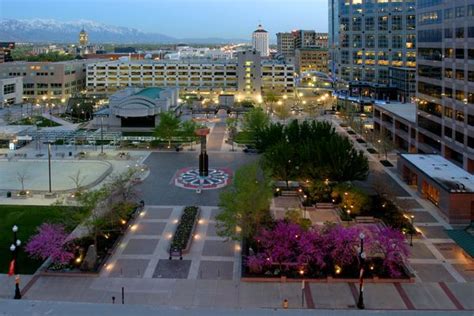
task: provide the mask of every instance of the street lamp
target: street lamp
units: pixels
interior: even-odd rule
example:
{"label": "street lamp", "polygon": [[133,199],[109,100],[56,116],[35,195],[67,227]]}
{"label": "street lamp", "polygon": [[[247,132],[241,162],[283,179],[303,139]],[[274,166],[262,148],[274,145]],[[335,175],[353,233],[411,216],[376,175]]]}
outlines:
{"label": "street lamp", "polygon": [[12,252],[12,262],[11,267],[12,271],[10,271],[10,273],[15,275],[15,290],[14,299],[21,299],[21,294],[19,286],[20,281],[20,277],[19,277],[17,265],[18,249],[21,244],[21,242],[17,237],[18,228],[15,224],[12,228],[13,236],[13,242],[10,247],[10,251]]}
{"label": "street lamp", "polygon": [[364,240],[365,236],[363,232],[362,231],[359,235],[360,241],[359,264],[360,269],[359,290],[359,297],[358,301],[357,306],[360,310],[365,308],[363,296],[363,283],[364,267],[366,256],[366,255],[364,251]]}
{"label": "street lamp", "polygon": [[413,236],[414,224],[414,220],[415,216],[413,215],[407,216],[409,215],[404,215],[404,217],[408,219],[410,221],[412,228],[411,226],[410,233],[410,246],[413,247]]}
{"label": "street lamp", "polygon": [[43,143],[48,145],[48,170],[49,188],[49,194],[53,193],[52,192],[52,184],[51,167],[51,145],[54,143],[50,141],[45,142]]}

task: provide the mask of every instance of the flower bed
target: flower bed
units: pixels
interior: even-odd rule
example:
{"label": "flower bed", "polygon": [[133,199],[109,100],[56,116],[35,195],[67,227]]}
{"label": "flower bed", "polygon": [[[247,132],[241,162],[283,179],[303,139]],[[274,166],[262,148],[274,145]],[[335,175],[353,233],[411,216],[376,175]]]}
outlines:
{"label": "flower bed", "polygon": [[188,206],[184,208],[181,218],[174,234],[170,245],[170,249],[178,249],[185,253],[189,251],[190,246],[196,225],[198,221],[199,217],[200,211],[199,207],[195,206]]}
{"label": "flower bed", "polygon": [[262,229],[250,243],[249,251],[242,251],[249,256],[244,256],[242,274],[242,278],[260,278],[264,280],[274,280],[283,277],[290,279],[308,279],[323,280],[328,278],[346,280],[357,279],[359,275],[359,257],[360,233],[364,232],[364,251],[367,255],[364,278],[391,279],[400,279],[411,280],[411,274],[405,264],[405,259],[408,255],[408,248],[404,236],[397,230],[385,227],[368,226],[360,227],[353,226],[348,228],[338,225],[328,225],[321,229],[316,227],[306,230],[296,224],[285,221],[278,221],[271,227]]}

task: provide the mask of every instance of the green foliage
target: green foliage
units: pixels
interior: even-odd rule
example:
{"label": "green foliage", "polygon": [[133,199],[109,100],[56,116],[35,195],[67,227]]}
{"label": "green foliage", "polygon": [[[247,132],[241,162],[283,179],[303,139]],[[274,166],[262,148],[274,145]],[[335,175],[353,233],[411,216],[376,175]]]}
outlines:
{"label": "green foliage", "polygon": [[327,122],[306,122],[300,123],[294,120],[286,126],[279,124],[271,124],[260,131],[257,140],[256,146],[258,150],[264,152],[264,166],[269,169],[274,177],[286,181],[289,177],[302,180],[310,179],[314,182],[327,179],[340,182],[366,179],[368,172],[368,161],[362,152],[356,150],[349,139],[336,133],[333,127]]}
{"label": "green foliage", "polygon": [[52,62],[65,61],[74,60],[76,56],[75,56],[68,54],[64,54],[57,52],[49,52],[51,53],[46,53],[30,56],[24,56],[23,58],[30,62]]}
{"label": "green foliage", "polygon": [[275,93],[271,92],[268,92],[264,97],[263,99],[265,106],[266,104],[267,110],[269,107],[270,111],[273,111],[273,108],[274,104],[278,102],[278,98]]}
{"label": "green foliage", "polygon": [[193,120],[189,120],[181,123],[181,129],[183,138],[188,142],[192,142],[196,140],[197,138],[197,136],[195,134],[196,129],[198,128],[198,124],[194,121]]}
{"label": "green foliage", "polygon": [[346,183],[342,183],[337,185],[333,189],[333,195],[340,203],[340,204],[345,211],[350,211],[350,214],[355,215],[359,215],[362,213],[367,211],[370,207],[371,201],[368,195],[358,188]]}
{"label": "green foliage", "polygon": [[168,146],[171,146],[171,141],[174,135],[176,136],[180,126],[180,119],[172,112],[165,112],[160,115],[160,121],[158,125],[155,130],[155,135],[168,141]]}
{"label": "green foliage", "polygon": [[240,240],[252,237],[262,224],[269,219],[270,215],[269,210],[272,193],[272,189],[269,180],[256,163],[244,166],[236,171],[232,186],[220,194],[220,198],[219,205],[222,211],[216,218],[217,222],[218,234],[236,240]]}
{"label": "green foliage", "polygon": [[263,130],[270,124],[270,120],[267,114],[260,108],[254,108],[244,114],[242,123],[242,127],[243,131],[248,132],[253,140],[258,141],[258,138]]}
{"label": "green foliage", "polygon": [[305,231],[309,230],[311,228],[312,224],[311,220],[303,217],[302,214],[303,210],[299,209],[294,209],[286,212],[285,216],[285,220],[298,225]]}
{"label": "green foliage", "polygon": [[253,101],[249,100],[244,100],[242,101],[237,103],[236,105],[239,107],[247,108],[251,108],[255,107],[255,105]]}
{"label": "green foliage", "polygon": [[39,127],[54,127],[59,126],[61,125],[57,123],[41,116],[33,116],[31,117],[27,117],[11,123],[11,125],[36,125]]}
{"label": "green foliage", "polygon": [[192,230],[194,225],[197,218],[198,211],[198,207],[194,206],[187,206],[184,210],[179,223],[177,227],[170,246],[172,248],[183,250],[185,249],[188,242],[191,237]]}

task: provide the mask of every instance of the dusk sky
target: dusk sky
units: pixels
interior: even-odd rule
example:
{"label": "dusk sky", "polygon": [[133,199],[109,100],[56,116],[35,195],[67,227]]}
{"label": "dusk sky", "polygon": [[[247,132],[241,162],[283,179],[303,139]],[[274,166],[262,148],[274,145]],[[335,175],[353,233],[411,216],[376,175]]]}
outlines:
{"label": "dusk sky", "polygon": [[34,18],[51,19],[66,21],[85,19],[114,25],[132,27],[148,32],[161,33],[178,38],[193,37],[203,38],[207,37],[248,38],[259,22],[275,37],[275,33],[295,29],[313,29],[326,32],[328,27],[327,16],[327,0],[79,0],[0,0],[0,19],[30,19]]}

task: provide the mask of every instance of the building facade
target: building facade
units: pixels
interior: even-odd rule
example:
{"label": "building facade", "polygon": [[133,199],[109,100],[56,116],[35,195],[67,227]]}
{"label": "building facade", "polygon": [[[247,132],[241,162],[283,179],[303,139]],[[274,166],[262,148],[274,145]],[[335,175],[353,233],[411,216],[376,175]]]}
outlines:
{"label": "building facade", "polygon": [[329,44],[331,64],[330,68],[337,79],[345,81],[358,80],[383,84],[389,84],[389,67],[407,67],[412,68],[416,67],[416,27],[415,0],[399,1],[375,0],[329,0]]}
{"label": "building facade", "polygon": [[417,59],[417,82],[416,93],[418,105],[417,123],[418,127],[418,153],[437,153],[470,172],[474,173],[474,0],[451,1],[443,0],[420,0],[417,6],[417,28],[418,36]]}
{"label": "building facade", "polygon": [[73,60],[75,61],[53,62],[13,62],[0,64],[0,77],[23,77],[23,95],[28,101],[35,102],[40,102],[41,100],[60,99],[68,98],[73,94],[84,90],[85,86],[85,69],[86,61],[82,60]]}
{"label": "building facade", "polygon": [[0,42],[0,63],[9,62],[13,61],[13,59],[11,55],[11,50],[15,48],[15,43],[11,42]]}
{"label": "building facade", "polygon": [[289,32],[280,32],[276,34],[277,36],[277,53],[286,57],[289,56],[294,56],[295,52],[295,48],[294,37],[293,33]]}
{"label": "building facade", "polygon": [[323,48],[300,48],[295,50],[295,66],[296,72],[300,75],[305,72],[311,71],[328,72],[328,50]]}
{"label": "building facade", "polygon": [[[175,88],[159,88],[157,87],[141,88],[128,87],[115,93],[110,96],[108,109],[103,109],[96,113],[93,123],[95,127],[105,126],[111,128],[152,128],[156,127],[159,121],[159,117],[161,113],[176,109],[178,105],[179,89]],[[108,113],[101,113],[106,111]]]}
{"label": "building facade", "polygon": [[11,78],[0,78],[0,108],[16,104],[21,104],[23,96],[23,81],[22,77],[15,77]]}
{"label": "building facade", "polygon": [[97,93],[112,93],[126,87],[177,87],[184,91],[194,91],[202,93],[227,93],[257,99],[266,91],[273,91],[277,93],[288,93],[294,90],[294,65],[283,61],[263,60],[258,51],[243,51],[237,53],[237,59],[212,61],[206,60],[182,60],[178,61],[162,60],[102,61],[89,64],[87,68],[87,91]]}
{"label": "building facade", "polygon": [[416,69],[411,67],[389,67],[389,86],[396,89],[397,101],[402,102],[411,102],[416,94]]}
{"label": "building facade", "polygon": [[270,55],[269,44],[269,35],[267,31],[263,29],[262,25],[259,25],[257,29],[253,32],[252,37],[252,48],[260,53],[262,57],[267,57]]}
{"label": "building facade", "polygon": [[292,32],[294,40],[294,45],[295,49],[308,48],[328,48],[328,33],[323,33],[317,32],[313,30],[297,30]]}

